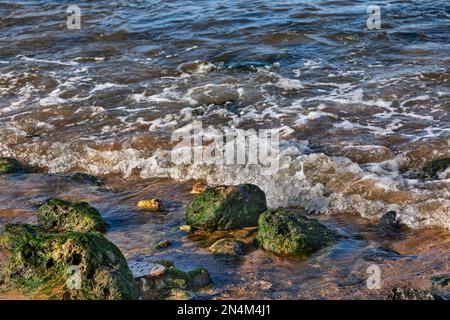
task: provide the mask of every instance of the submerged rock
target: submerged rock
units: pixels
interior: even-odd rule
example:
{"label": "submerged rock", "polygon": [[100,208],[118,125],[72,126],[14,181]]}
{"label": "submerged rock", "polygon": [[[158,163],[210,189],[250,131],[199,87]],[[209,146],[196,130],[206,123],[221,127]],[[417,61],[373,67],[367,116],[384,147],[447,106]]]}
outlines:
{"label": "submerged rock", "polygon": [[304,217],[298,214],[282,209],[277,209],[264,212],[259,219],[257,240],[263,249],[279,255],[301,255],[313,252],[321,248],[335,243],[339,237],[337,233],[329,229],[318,221]]}
{"label": "submerged rock", "polygon": [[196,290],[207,287],[212,285],[213,283],[210,277],[209,272],[204,268],[200,267],[195,269],[188,272],[187,273],[189,277],[188,284],[189,287],[195,290]]}
{"label": "submerged rock", "polygon": [[129,269],[125,258],[117,247],[98,232],[90,232],[84,233],[68,231],[57,232],[49,231],[37,226],[22,224],[7,224],[0,233],[0,248],[10,252],[10,257],[2,267],[1,272],[7,286],[18,290],[34,298],[59,299],[137,299],[137,290],[133,277]]}
{"label": "submerged rock", "polygon": [[272,65],[272,63],[271,62],[261,61],[229,61],[224,63],[223,68],[228,69],[232,69],[247,72],[254,72],[258,71],[258,68],[263,68]]}
{"label": "submerged rock", "polygon": [[89,174],[77,172],[73,173],[70,173],[66,176],[73,181],[74,181],[85,184],[89,184],[100,187],[104,185],[104,184],[99,178]]}
{"label": "submerged rock", "polygon": [[168,300],[175,299],[179,300],[190,299],[192,295],[191,291],[195,291],[213,285],[207,270],[203,268],[198,268],[189,272],[185,272],[175,267],[172,263],[169,263],[164,266],[164,273],[150,274],[136,278],[139,288],[139,295],[141,299],[156,300],[160,300],[164,299]]}
{"label": "submerged rock", "polygon": [[449,288],[450,290],[450,275],[448,274],[443,275],[433,276],[431,279],[432,283],[437,285],[443,288]]}
{"label": "submerged rock", "polygon": [[244,243],[241,241],[233,239],[227,238],[223,239],[221,239],[217,241],[212,245],[209,248],[209,250],[215,253],[219,254],[223,254],[233,256],[237,256],[243,254],[244,248]]}
{"label": "submerged rock", "polygon": [[188,224],[194,228],[212,231],[215,230],[227,230],[243,228],[257,225],[258,218],[261,213],[267,210],[265,193],[257,186],[250,184],[244,184],[235,186],[221,186],[208,188],[189,203],[186,216]]}
{"label": "submerged rock", "polygon": [[443,275],[439,275],[431,277],[431,283],[433,292],[443,298],[443,299],[450,300],[450,274],[441,274]]}
{"label": "submerged rock", "polygon": [[387,300],[442,300],[442,297],[431,292],[427,290],[418,289],[404,288],[393,288],[389,293],[386,299]]}
{"label": "submerged rock", "polygon": [[95,208],[84,202],[74,203],[58,199],[51,199],[39,208],[38,217],[38,222],[43,228],[52,229],[74,231],[82,232],[93,231],[106,232],[108,225],[103,219],[100,214]]}
{"label": "submerged rock", "polygon": [[190,292],[189,291],[175,288],[170,290],[170,295],[166,297],[166,300],[192,300],[193,298],[193,294]]}
{"label": "submerged rock", "polygon": [[146,209],[151,211],[154,212],[161,211],[162,209],[162,205],[161,200],[153,198],[155,199],[143,200],[139,201],[137,204],[138,207],[142,209]]}
{"label": "submerged rock", "polygon": [[3,174],[9,174],[20,173],[24,171],[20,163],[15,159],[7,157],[0,157],[0,175]]}
{"label": "submerged rock", "polygon": [[390,211],[388,212],[382,216],[379,222],[379,226],[384,229],[390,231],[399,231],[406,228],[406,225],[402,223],[398,216],[398,214],[394,211]]}
{"label": "submerged rock", "polygon": [[443,158],[434,160],[428,163],[422,168],[421,173],[421,178],[426,179],[430,179],[434,180],[439,178],[439,173],[444,172],[450,165],[450,157],[446,157],[448,158]]}
{"label": "submerged rock", "polygon": [[172,242],[165,240],[166,241],[162,241],[156,244],[155,244],[154,248],[157,249],[164,249],[172,245]]}

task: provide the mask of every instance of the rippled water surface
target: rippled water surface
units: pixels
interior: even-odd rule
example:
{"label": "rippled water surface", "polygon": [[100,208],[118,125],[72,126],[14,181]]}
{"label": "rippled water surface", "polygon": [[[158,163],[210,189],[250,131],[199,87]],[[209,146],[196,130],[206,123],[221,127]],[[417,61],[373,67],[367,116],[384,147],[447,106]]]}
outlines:
{"label": "rippled water surface", "polygon": [[[413,283],[427,288],[431,275],[449,272],[450,184],[448,168],[434,180],[419,179],[418,170],[429,161],[450,156],[449,140],[450,124],[450,4],[446,1],[381,1],[381,30],[367,30],[367,1],[185,1],[81,1],[81,30],[67,30],[65,13],[70,1],[0,1],[0,156],[12,156],[27,164],[32,174],[0,178],[0,224],[15,221],[35,222],[35,211],[40,202],[54,196],[89,201],[99,209],[112,226],[108,234],[134,264],[168,257],[185,269],[201,264],[209,268],[217,286],[203,298],[339,298],[382,297],[384,292],[371,292],[365,286],[366,268],[374,259],[384,268],[386,284]],[[202,248],[208,243],[179,230],[192,184],[197,178],[212,184],[257,183],[267,194],[269,206],[292,206],[305,213],[321,213],[318,218],[350,237],[336,246],[307,260],[281,259],[256,249],[238,261],[221,261]],[[261,175],[259,166],[175,165],[169,161],[173,131],[190,125],[194,120],[200,120],[205,129],[238,130],[268,128],[281,133],[281,150],[291,160],[274,176]],[[372,222],[391,209],[413,230],[392,239],[381,233]],[[160,197],[169,211],[151,216],[134,208],[138,199]],[[107,182],[103,187],[67,174],[77,172],[91,173]],[[170,239],[175,245],[162,252],[152,252],[151,245],[164,239]]]}

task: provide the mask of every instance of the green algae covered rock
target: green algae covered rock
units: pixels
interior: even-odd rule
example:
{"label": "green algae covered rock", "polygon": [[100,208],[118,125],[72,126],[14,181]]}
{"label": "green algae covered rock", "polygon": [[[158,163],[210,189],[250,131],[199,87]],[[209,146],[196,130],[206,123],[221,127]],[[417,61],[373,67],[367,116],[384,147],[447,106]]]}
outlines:
{"label": "green algae covered rock", "polygon": [[450,165],[450,157],[446,158],[437,159],[432,161],[431,161],[424,166],[421,171],[421,178],[424,179],[438,179],[438,174],[446,170]]}
{"label": "green algae covered rock", "polygon": [[265,194],[259,187],[251,184],[243,184],[235,186],[228,186],[210,187],[200,194],[189,203],[186,216],[188,224],[194,228],[211,231],[216,230],[225,230],[238,229],[246,227],[256,226],[259,215],[267,209]]}
{"label": "green algae covered rock", "polygon": [[159,272],[154,275],[150,274],[145,276],[139,277],[135,280],[138,282],[140,298],[148,300],[170,300],[174,299],[178,300],[191,299],[193,295],[190,293],[213,285],[208,272],[205,268],[199,268],[186,272],[183,271],[177,268],[172,264],[166,264],[165,267],[164,272]]}
{"label": "green algae covered rock", "polygon": [[125,258],[117,247],[105,238],[102,234],[95,232],[82,233],[69,231],[61,232],[49,231],[37,226],[22,224],[9,224],[4,226],[0,234],[0,248],[9,252],[9,257],[2,267],[1,272],[5,285],[12,289],[17,290],[33,298],[50,299],[103,299],[107,300],[120,299],[137,299],[137,289],[132,275]]}
{"label": "green algae covered rock", "polygon": [[103,219],[100,214],[95,208],[84,202],[78,203],[74,203],[58,199],[51,199],[39,208],[38,217],[39,224],[44,228],[51,229],[74,231],[82,232],[93,231],[106,232],[108,225]]}
{"label": "green algae covered rock", "polygon": [[327,246],[336,242],[339,237],[336,233],[317,221],[283,209],[276,209],[264,212],[260,217],[258,223],[259,227],[257,237],[257,241],[263,249],[279,255],[302,255],[311,253],[323,247]]}
{"label": "green algae covered rock", "polygon": [[4,157],[0,157],[0,175],[3,174],[9,174],[20,173],[24,171],[20,163],[16,160],[12,158]]}

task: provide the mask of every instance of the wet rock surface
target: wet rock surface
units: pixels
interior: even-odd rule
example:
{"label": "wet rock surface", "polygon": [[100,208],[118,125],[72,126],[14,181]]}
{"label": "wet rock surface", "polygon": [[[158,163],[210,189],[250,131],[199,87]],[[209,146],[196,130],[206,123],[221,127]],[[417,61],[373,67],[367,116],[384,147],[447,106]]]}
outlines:
{"label": "wet rock surface", "polygon": [[0,234],[0,247],[9,252],[10,256],[2,265],[1,273],[4,279],[5,285],[34,298],[56,299],[137,299],[137,292],[133,278],[125,258],[117,247],[109,241],[101,234],[96,232],[50,231],[37,226],[22,224],[9,224],[4,226]]}
{"label": "wet rock surface", "polygon": [[263,249],[279,255],[301,255],[308,254],[327,246],[335,243],[339,238],[338,234],[328,228],[321,223],[315,220],[307,218],[296,213],[282,209],[270,210],[262,214],[259,219],[257,240]]}
{"label": "wet rock surface", "polygon": [[137,203],[137,206],[141,209],[150,210],[148,211],[156,212],[161,211],[163,208],[162,202],[158,199],[150,199],[146,200],[142,200]]}
{"label": "wet rock surface", "polygon": [[384,230],[389,232],[397,232],[403,230],[407,228],[405,224],[402,223],[398,215],[395,211],[390,211],[388,212],[382,216],[379,222],[379,226]]}
{"label": "wet rock surface", "polygon": [[135,278],[137,284],[139,289],[139,298],[149,300],[189,300],[195,297],[195,291],[212,286],[212,281],[207,270],[203,268],[197,268],[188,272],[185,272],[179,269],[170,261],[161,261],[153,266],[146,275],[141,275]]}
{"label": "wet rock surface", "polygon": [[51,199],[39,208],[38,217],[39,224],[43,227],[49,229],[63,230],[84,232],[91,231],[106,232],[108,225],[107,223],[96,209],[85,202],[75,203],[59,199]]}
{"label": "wet rock surface", "polygon": [[210,251],[216,254],[220,254],[232,256],[238,256],[243,254],[244,252],[244,246],[245,244],[241,241],[229,238],[224,238],[226,239],[221,239],[217,241],[208,248]]}
{"label": "wet rock surface", "polygon": [[249,184],[242,184],[244,185],[211,187],[201,193],[188,204],[186,216],[187,223],[194,228],[213,231],[214,230],[223,230],[238,229],[246,227],[256,226],[259,215],[267,209],[265,194],[259,187]]}

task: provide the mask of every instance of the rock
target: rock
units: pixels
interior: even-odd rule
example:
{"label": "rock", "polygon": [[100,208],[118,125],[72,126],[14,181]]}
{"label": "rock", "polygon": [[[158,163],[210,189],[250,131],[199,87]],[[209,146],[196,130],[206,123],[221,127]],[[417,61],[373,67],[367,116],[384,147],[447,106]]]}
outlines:
{"label": "rock", "polygon": [[156,249],[163,249],[168,247],[172,245],[173,244],[169,241],[162,241],[158,243],[153,247]]}
{"label": "rock", "polygon": [[221,239],[217,241],[212,245],[209,248],[209,250],[215,253],[220,254],[224,254],[232,256],[237,256],[242,254],[244,250],[244,243],[238,240],[231,239],[229,238],[224,238],[226,239]]}
{"label": "rock", "polygon": [[257,237],[257,241],[263,249],[279,255],[301,255],[311,253],[321,248],[335,243],[340,238],[337,234],[316,220],[306,218],[298,214],[282,209],[276,209],[264,212],[259,219],[259,227]]}
{"label": "rock", "polygon": [[96,209],[85,202],[75,203],[58,199],[51,199],[39,208],[38,217],[38,222],[43,228],[50,229],[85,232],[91,231],[106,232],[108,228],[108,224],[103,219],[100,214]]}
{"label": "rock", "polygon": [[77,173],[73,173],[67,174],[67,177],[73,181],[85,184],[89,184],[100,187],[100,186],[104,186],[104,183],[98,178],[94,176],[89,174],[76,172]]}
{"label": "rock", "polygon": [[366,251],[362,256],[362,258],[366,261],[378,262],[380,263],[387,260],[398,260],[404,258],[414,258],[414,256],[403,256],[399,253],[395,251],[385,247],[377,247],[375,248],[371,248]]}
{"label": "rock", "polygon": [[137,205],[139,208],[149,210],[153,212],[161,211],[162,209],[162,204],[160,200],[153,198],[155,199],[143,200],[139,201],[137,204]]}
{"label": "rock", "polygon": [[170,295],[165,299],[168,300],[191,300],[193,299],[193,295],[188,291],[180,289],[175,288],[170,291]]}
{"label": "rock", "polygon": [[404,288],[393,288],[389,293],[386,299],[387,300],[441,300],[443,299],[439,296],[427,290],[418,289]]}
{"label": "rock", "polygon": [[261,213],[267,210],[265,194],[259,187],[251,184],[244,184],[235,186],[221,186],[208,188],[194,199],[188,204],[186,218],[189,225],[194,228],[201,229],[209,231],[238,229],[257,225],[258,218]]}
{"label": "rock", "polygon": [[258,287],[263,290],[270,290],[272,287],[272,283],[271,283],[267,281],[261,280],[262,281],[258,281],[254,284]]}
{"label": "rock", "polygon": [[224,63],[223,68],[229,69],[233,69],[246,72],[255,72],[259,69],[257,68],[262,68],[270,66],[272,64],[271,62],[261,61],[228,61]]}
{"label": "rock", "polygon": [[181,227],[180,225],[180,230],[187,231],[185,232],[190,232],[192,230],[191,227],[192,226],[186,225],[182,225]]}
{"label": "rock", "polygon": [[162,265],[167,268],[170,268],[175,266],[174,262],[171,260],[163,259],[161,259],[154,262]]}
{"label": "rock", "polygon": [[129,263],[129,267],[131,270],[134,278],[140,278],[146,276],[154,277],[162,275],[165,272],[166,268],[164,265],[157,263],[151,263],[138,261],[134,261],[134,262]]}
{"label": "rock", "polygon": [[444,288],[446,287],[450,288],[450,275],[446,274],[448,275],[441,275],[432,277],[431,280],[433,283],[439,285],[439,286]]}
{"label": "rock", "polygon": [[174,290],[179,293],[182,292],[187,292],[190,290],[198,290],[204,287],[206,287],[212,284],[207,270],[203,268],[199,268],[188,272],[184,272],[174,266],[166,266],[165,272],[161,275],[153,276],[149,275],[135,279],[139,284],[139,293],[141,298],[152,300],[173,299]]}
{"label": "rock", "polygon": [[437,294],[444,299],[449,300],[450,298],[450,274],[443,274],[431,277],[431,279],[432,289],[435,294]]}
{"label": "rock", "polygon": [[148,271],[148,275],[152,277],[154,277],[159,276],[164,274],[165,272],[166,267],[162,266],[164,265],[156,264],[152,264],[149,269]]}
{"label": "rock", "polygon": [[88,232],[84,233],[68,231],[59,232],[46,230],[38,226],[22,224],[7,224],[0,233],[0,248],[9,251],[11,255],[1,272],[8,286],[34,298],[55,299],[100,299],[104,300],[115,299],[137,299],[137,289],[126,260],[118,248],[98,232]]}
{"label": "rock", "polygon": [[438,159],[431,161],[424,166],[421,171],[420,177],[423,179],[433,180],[439,178],[439,173],[444,172],[450,165],[450,157]]}
{"label": "rock", "polygon": [[24,171],[20,163],[16,160],[12,158],[6,157],[0,157],[0,175],[3,174],[10,174],[21,173]]}
{"label": "rock", "polygon": [[190,193],[194,194],[198,194],[201,193],[206,190],[207,186],[203,183],[199,182],[195,184],[192,189]]}
{"label": "rock", "polygon": [[209,286],[213,283],[211,279],[208,271],[204,268],[200,267],[190,271],[187,273],[189,277],[189,281],[188,283],[190,288],[195,289],[193,290],[204,288]]}
{"label": "rock", "polygon": [[382,216],[379,222],[379,226],[385,229],[390,230],[394,230],[398,231],[407,227],[403,224],[399,218],[397,213],[394,211],[390,211],[388,212]]}

